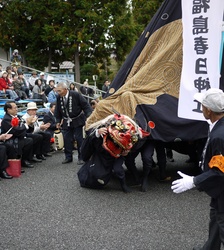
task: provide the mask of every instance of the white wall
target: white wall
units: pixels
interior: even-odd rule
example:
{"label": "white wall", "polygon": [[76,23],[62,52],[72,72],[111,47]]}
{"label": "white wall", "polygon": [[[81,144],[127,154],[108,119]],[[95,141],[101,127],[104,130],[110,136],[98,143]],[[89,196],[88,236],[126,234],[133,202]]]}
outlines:
{"label": "white wall", "polygon": [[0,64],[2,64],[4,70],[8,65],[9,67],[10,63],[11,62],[6,62],[10,60],[9,57],[9,51],[8,53],[6,52],[1,48],[0,49]]}

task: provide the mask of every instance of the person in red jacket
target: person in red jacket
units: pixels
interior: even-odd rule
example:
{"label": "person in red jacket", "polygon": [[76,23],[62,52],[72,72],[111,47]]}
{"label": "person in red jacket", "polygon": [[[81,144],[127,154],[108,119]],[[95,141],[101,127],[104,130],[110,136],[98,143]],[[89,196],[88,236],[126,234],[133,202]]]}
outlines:
{"label": "person in red jacket", "polygon": [[2,77],[0,77],[0,91],[6,93],[8,96],[9,94],[10,99],[12,99],[16,101],[18,101],[20,99],[14,90],[14,87],[13,86],[9,86],[9,82],[8,77],[7,79],[8,73],[5,71],[2,72]]}

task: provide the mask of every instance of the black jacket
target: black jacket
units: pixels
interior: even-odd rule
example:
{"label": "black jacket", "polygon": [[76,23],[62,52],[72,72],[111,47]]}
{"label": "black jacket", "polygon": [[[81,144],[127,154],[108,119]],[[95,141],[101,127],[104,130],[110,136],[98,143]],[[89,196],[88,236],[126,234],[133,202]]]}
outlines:
{"label": "black jacket", "polygon": [[49,128],[46,130],[52,134],[50,135],[53,135],[55,130],[56,130],[56,126],[57,122],[56,124],[56,119],[54,115],[49,111],[48,113],[44,115],[43,120],[44,124],[49,123],[51,124]]}
{"label": "black jacket", "polygon": [[[20,121],[18,126],[11,129],[9,133],[14,135],[11,138],[5,142],[12,145],[13,145],[16,151],[17,156],[22,154],[22,149],[24,145],[24,139],[26,135],[27,129],[20,117],[18,115],[18,117]],[[5,114],[2,120],[1,125],[1,133],[6,133],[12,126],[11,124],[12,116],[8,114]]]}
{"label": "black jacket", "polygon": [[[112,175],[113,166],[116,160],[117,159],[113,157],[102,147],[103,139],[101,136],[98,139],[95,135],[95,130],[92,130],[90,134],[86,137],[82,144],[81,151],[82,157],[85,163],[79,170],[77,174],[79,179],[81,187],[97,188],[101,188],[106,185],[109,181]],[[102,180],[103,182],[99,182],[98,179]]]}
{"label": "black jacket", "polygon": [[[56,106],[54,114],[58,123],[60,123],[63,118],[63,123],[62,128],[67,130],[68,126],[74,128],[85,125],[86,118],[92,113],[92,109],[91,107],[84,97],[79,93],[75,91],[69,91],[69,93],[67,103],[65,107],[64,103],[63,98],[59,96],[57,98]],[[71,120],[70,122],[68,121]]]}
{"label": "black jacket", "polygon": [[209,137],[210,137],[209,141],[205,155],[204,166],[204,172],[198,176],[194,177],[194,182],[197,188],[201,191],[205,191],[211,198],[211,206],[216,209],[220,212],[224,212],[224,173],[216,167],[212,168],[208,165],[213,156],[218,155],[224,155],[224,117],[217,121],[211,132]]}

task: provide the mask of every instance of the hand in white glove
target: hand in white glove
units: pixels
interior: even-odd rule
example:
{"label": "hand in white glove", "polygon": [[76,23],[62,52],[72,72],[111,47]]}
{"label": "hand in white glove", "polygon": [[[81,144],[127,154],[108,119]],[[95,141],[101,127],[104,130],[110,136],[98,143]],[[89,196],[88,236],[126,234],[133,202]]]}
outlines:
{"label": "hand in white glove", "polygon": [[183,178],[179,179],[178,179],[172,182],[172,184],[171,189],[172,189],[174,193],[181,193],[185,191],[189,190],[195,187],[193,180],[194,176],[188,176],[188,175],[181,173],[183,172],[178,171],[177,173]]}

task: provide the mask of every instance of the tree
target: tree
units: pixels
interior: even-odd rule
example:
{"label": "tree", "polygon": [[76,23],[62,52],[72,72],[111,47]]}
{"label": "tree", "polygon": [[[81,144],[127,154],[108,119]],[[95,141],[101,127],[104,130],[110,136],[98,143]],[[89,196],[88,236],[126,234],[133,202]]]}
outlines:
{"label": "tree", "polygon": [[110,7],[111,13],[111,27],[109,31],[108,30],[108,34],[113,41],[112,45],[113,53],[117,62],[119,67],[124,60],[126,55],[128,54],[133,46],[133,45],[137,38],[136,33],[136,26],[134,22],[131,10],[129,6],[128,4],[127,6],[127,1],[121,1],[121,0],[117,2],[119,2],[120,8],[116,8],[118,3],[113,2]]}
{"label": "tree", "polygon": [[112,53],[120,65],[126,55],[130,50],[136,38],[136,29],[132,15],[126,0],[61,0],[9,0],[7,1],[2,1],[0,5],[0,46],[7,51],[10,48],[18,48],[23,55],[28,66],[34,67],[42,70],[47,64],[50,72],[52,62],[57,65],[65,60],[70,60],[75,63],[76,81],[80,82],[80,64],[90,63],[96,65],[99,63],[109,65],[109,58]]}
{"label": "tree", "polygon": [[134,22],[136,23],[138,32],[138,36],[139,36],[152,18],[158,9],[161,5],[164,0],[152,0],[148,1],[142,0],[132,0],[132,6]]}

